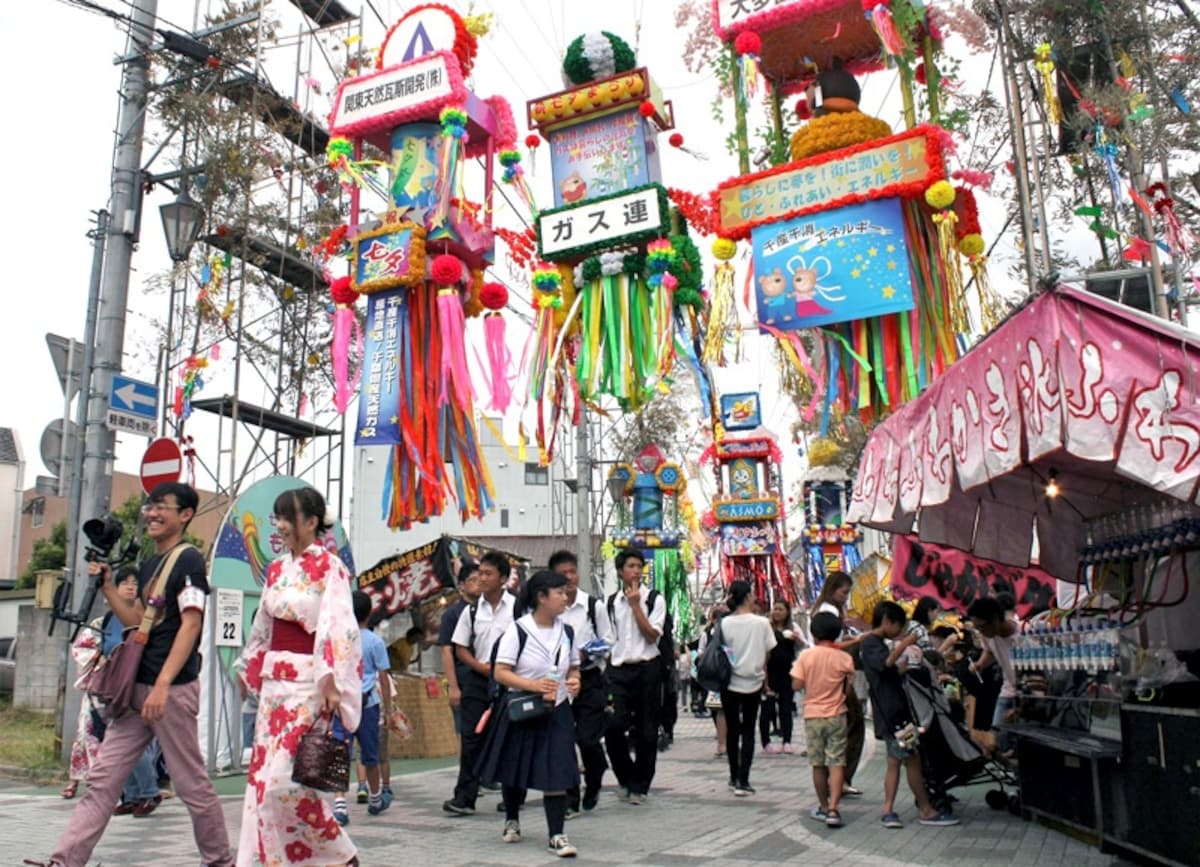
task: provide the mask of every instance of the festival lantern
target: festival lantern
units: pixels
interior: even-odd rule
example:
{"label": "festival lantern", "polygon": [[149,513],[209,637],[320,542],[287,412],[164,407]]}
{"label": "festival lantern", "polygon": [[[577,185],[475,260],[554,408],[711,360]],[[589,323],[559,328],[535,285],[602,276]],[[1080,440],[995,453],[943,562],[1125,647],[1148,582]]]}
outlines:
{"label": "festival lantern", "polygon": [[668,461],[660,446],[651,443],[641,451],[631,464],[621,463],[614,465],[608,473],[607,487],[617,509],[616,525],[605,544],[606,552],[612,553],[621,548],[634,548],[642,553],[649,568],[650,585],[662,593],[675,620],[679,635],[690,635],[694,620],[687,579],[694,558],[689,539],[695,516],[686,497],[686,481],[679,466]]}
{"label": "festival lantern", "polygon": [[[330,120],[329,160],[351,192],[352,218],[338,243],[348,245],[352,264],[348,288],[366,298],[366,324],[355,444],[391,448],[385,491],[387,525],[398,530],[443,512],[451,498],[463,519],[481,516],[492,506],[493,490],[477,437],[473,395],[464,346],[465,319],[484,311],[482,272],[495,258],[490,189],[497,154],[502,154],[506,182],[525,191],[511,109],[501,97],[481,98],[465,85],[477,50],[476,35],[460,15],[444,5],[429,3],[412,7],[387,31],[374,69],[340,83]],[[359,225],[359,191],[366,187],[386,195],[387,207],[382,225]],[[482,158],[486,173],[479,201],[468,198],[464,160]],[[492,368],[493,405],[507,405],[508,374],[495,375],[505,358],[499,353]],[[364,148],[390,155],[387,161],[364,159]],[[373,178],[380,165],[389,168],[386,186]],[[484,330],[492,336],[503,331],[491,323]],[[335,305],[351,303],[347,293]]]}
{"label": "festival lantern", "polygon": [[828,574],[834,570],[853,573],[862,562],[861,548],[862,532],[857,526],[846,522],[844,516],[849,478],[845,470],[836,464],[842,452],[837,444],[827,438],[817,438],[811,444],[806,455],[808,464],[803,483],[807,590],[810,602],[815,601]]}

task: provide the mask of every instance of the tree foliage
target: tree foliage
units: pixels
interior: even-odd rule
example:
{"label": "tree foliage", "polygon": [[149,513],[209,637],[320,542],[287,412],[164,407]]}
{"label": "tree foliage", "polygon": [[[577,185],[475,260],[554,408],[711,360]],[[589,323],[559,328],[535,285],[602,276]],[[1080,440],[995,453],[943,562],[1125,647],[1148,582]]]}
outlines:
{"label": "tree foliage", "polygon": [[44,570],[62,570],[65,566],[67,542],[67,530],[65,521],[60,521],[53,526],[48,536],[34,541],[30,559],[17,578],[16,589],[32,588],[36,579],[36,572]]}

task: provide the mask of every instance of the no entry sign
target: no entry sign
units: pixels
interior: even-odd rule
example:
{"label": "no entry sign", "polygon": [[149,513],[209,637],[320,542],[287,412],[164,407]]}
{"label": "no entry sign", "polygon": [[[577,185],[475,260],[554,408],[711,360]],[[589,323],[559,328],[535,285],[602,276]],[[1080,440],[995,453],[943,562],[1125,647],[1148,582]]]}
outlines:
{"label": "no entry sign", "polygon": [[159,484],[166,482],[175,482],[179,481],[183,468],[182,452],[179,445],[173,440],[168,438],[159,438],[152,441],[145,451],[141,464],[140,477],[143,490],[147,495]]}

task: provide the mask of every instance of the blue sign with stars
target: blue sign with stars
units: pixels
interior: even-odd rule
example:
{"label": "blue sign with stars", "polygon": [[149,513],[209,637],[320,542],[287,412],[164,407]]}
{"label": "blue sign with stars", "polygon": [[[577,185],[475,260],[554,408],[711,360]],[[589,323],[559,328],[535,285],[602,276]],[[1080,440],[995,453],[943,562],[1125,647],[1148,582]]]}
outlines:
{"label": "blue sign with stars", "polygon": [[890,198],[870,201],[760,226],[751,231],[758,321],[763,330],[789,331],[912,310],[915,301],[900,199]]}

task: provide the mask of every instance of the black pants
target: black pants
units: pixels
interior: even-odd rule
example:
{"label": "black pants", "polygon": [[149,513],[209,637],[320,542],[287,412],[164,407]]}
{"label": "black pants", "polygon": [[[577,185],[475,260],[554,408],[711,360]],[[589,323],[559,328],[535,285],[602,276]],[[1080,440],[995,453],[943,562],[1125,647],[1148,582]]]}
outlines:
{"label": "black pants", "polygon": [[474,770],[483,743],[484,735],[475,731],[478,722],[490,705],[488,694],[488,680],[472,670],[466,677],[460,680],[462,695],[460,707],[461,734],[460,763],[458,778],[455,786],[453,799],[455,803],[464,806],[474,807],[478,796],[479,782]]}
{"label": "black pants", "polygon": [[845,774],[845,784],[850,786],[858,766],[864,746],[866,726],[862,703],[852,686],[847,691],[847,724],[848,728],[847,737],[847,748]]}
{"label": "black pants", "polygon": [[[627,788],[631,794],[647,794],[654,776],[657,754],[657,743],[662,687],[662,668],[658,658],[647,661],[614,666],[609,671],[609,697],[613,712],[609,722],[605,738],[610,763],[619,784]],[[631,739],[635,758],[631,759],[630,751]]]}
{"label": "black pants", "polygon": [[[580,691],[572,705],[575,724],[576,741],[584,770],[583,781],[586,792],[599,791],[604,773],[608,766],[602,742],[608,722],[607,712],[607,697],[604,672],[599,669],[589,669],[582,672]],[[577,786],[567,791],[569,805],[574,811],[580,808],[580,791]]]}
{"label": "black pants", "polygon": [[755,749],[755,725],[761,700],[761,689],[751,693],[737,693],[724,688],[721,692],[722,709],[726,716],[727,725],[726,748],[730,769],[730,780],[735,784],[749,784],[749,772]]}
{"label": "black pants", "polygon": [[761,742],[764,747],[769,743],[772,724],[777,725],[783,743],[790,744],[792,740],[794,708],[793,702],[794,691],[790,684],[785,688],[777,689],[774,696],[768,697],[763,701],[759,727]]}

